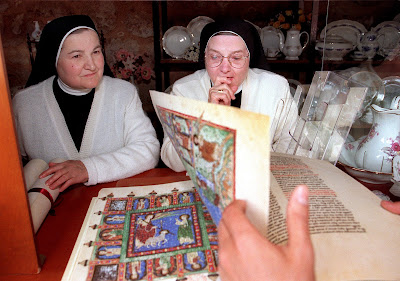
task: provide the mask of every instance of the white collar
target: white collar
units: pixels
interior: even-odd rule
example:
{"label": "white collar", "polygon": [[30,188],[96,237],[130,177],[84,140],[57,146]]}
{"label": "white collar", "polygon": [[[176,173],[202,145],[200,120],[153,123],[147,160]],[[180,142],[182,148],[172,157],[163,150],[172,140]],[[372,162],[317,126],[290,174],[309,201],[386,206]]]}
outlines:
{"label": "white collar", "polygon": [[72,88],[66,84],[58,77],[57,81],[59,86],[65,93],[76,96],[82,96],[87,94],[93,89],[82,89],[80,90]]}

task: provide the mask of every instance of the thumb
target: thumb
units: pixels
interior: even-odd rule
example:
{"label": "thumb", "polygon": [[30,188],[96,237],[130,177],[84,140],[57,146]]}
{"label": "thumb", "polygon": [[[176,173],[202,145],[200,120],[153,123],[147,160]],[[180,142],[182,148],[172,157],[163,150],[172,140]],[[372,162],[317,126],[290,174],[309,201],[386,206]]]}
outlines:
{"label": "thumb", "polygon": [[398,202],[394,202],[384,201],[385,200],[381,201],[381,206],[385,209],[395,214],[400,214],[400,201]]}
{"label": "thumb", "polygon": [[287,214],[287,222],[289,241],[288,239],[288,244],[296,244],[296,248],[299,247],[310,248],[311,242],[309,231],[309,227],[308,218],[309,214],[308,197],[308,187],[304,185],[300,185],[295,188],[292,194],[288,205]]}

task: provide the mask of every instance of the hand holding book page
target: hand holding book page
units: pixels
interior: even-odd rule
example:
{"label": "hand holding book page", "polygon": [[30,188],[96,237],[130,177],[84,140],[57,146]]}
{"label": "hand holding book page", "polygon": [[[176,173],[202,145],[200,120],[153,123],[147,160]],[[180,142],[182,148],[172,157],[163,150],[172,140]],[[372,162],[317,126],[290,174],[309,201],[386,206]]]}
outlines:
{"label": "hand holding book page", "polygon": [[[60,192],[58,188],[53,190],[47,187],[45,183],[46,181],[51,175],[48,176],[42,179],[39,179],[39,175],[44,171],[49,168],[47,163],[40,159],[33,159],[24,166],[24,176],[26,188],[28,193],[28,197],[34,230],[35,234],[36,233],[58,196]],[[60,159],[56,159],[51,162],[59,163],[65,160]]]}
{"label": "hand holding book page", "polygon": [[[314,280],[314,260],[313,249],[309,233],[308,220],[308,190],[306,186],[299,185],[293,192],[288,205],[287,223],[289,239],[287,245],[275,245],[262,236],[249,222],[244,215],[245,203],[238,200],[228,206],[224,212],[218,231],[218,241],[219,245],[218,252],[219,259],[218,270],[222,280],[236,281],[245,280],[305,280],[310,281]],[[259,261],[267,261],[261,267]]]}
{"label": "hand holding book page", "polygon": [[248,202],[247,214],[250,220],[264,236],[267,230],[269,191],[269,116],[244,111],[236,108],[207,103],[154,91],[150,91],[151,98],[165,132],[168,136],[209,211],[215,223],[218,224],[223,210],[227,205],[235,199],[242,199]]}

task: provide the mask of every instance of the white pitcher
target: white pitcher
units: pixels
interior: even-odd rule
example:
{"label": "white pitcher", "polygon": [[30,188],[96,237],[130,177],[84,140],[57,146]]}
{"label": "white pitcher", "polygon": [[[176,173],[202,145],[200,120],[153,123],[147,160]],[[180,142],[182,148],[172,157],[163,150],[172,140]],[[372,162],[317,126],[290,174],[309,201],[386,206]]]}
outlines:
{"label": "white pitcher", "polygon": [[[283,35],[279,34],[280,40],[280,46],[279,44],[280,49],[285,56],[286,56],[285,59],[290,60],[298,60],[300,55],[305,47],[307,46],[309,39],[309,34],[305,31],[301,32],[294,28],[289,29],[287,32],[285,43],[284,40]],[[303,46],[301,45],[300,38],[304,33],[307,37],[307,38]]]}
{"label": "white pitcher", "polygon": [[392,173],[392,163],[395,156],[400,155],[400,109],[398,109],[398,102],[395,102],[396,97],[392,103],[394,108],[388,109],[382,108],[374,104],[371,107],[373,115],[373,123],[368,135],[361,142],[355,155],[355,162],[358,168],[362,168],[367,170],[388,173]]}

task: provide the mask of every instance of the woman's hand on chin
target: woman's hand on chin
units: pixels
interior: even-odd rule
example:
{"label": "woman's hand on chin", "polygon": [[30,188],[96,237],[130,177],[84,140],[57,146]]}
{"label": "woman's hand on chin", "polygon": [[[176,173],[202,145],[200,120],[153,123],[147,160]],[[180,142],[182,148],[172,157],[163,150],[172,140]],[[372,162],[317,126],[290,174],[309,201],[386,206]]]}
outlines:
{"label": "woman's hand on chin", "polygon": [[238,88],[237,86],[231,85],[230,86],[231,82],[228,78],[222,77],[217,77],[215,84],[209,91],[209,97],[208,102],[218,104],[226,105],[230,105],[232,100],[236,99],[235,98],[235,93]]}

